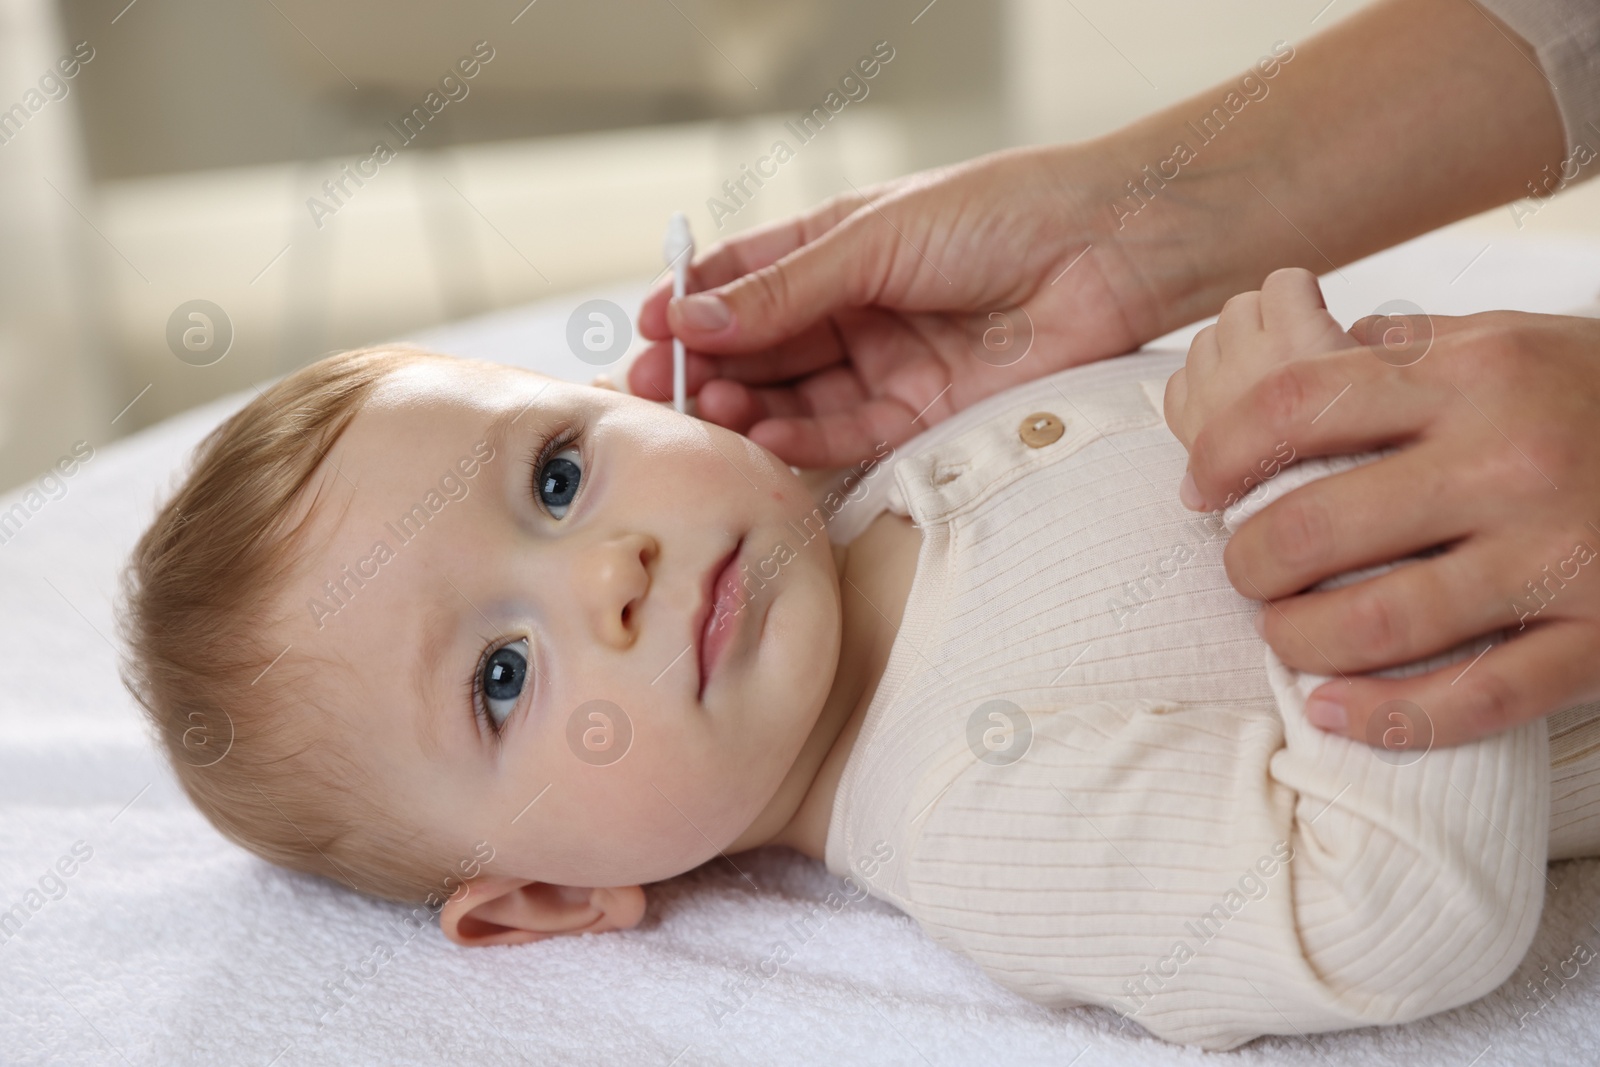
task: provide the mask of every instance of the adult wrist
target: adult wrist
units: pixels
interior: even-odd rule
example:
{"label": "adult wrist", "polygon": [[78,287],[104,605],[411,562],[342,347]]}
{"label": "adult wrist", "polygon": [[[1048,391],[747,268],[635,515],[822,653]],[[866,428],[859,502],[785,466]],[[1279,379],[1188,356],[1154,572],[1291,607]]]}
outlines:
{"label": "adult wrist", "polygon": [[[1215,313],[1229,296],[1259,284],[1264,238],[1259,211],[1242,194],[1255,196],[1247,177],[1258,185],[1278,183],[1279,162],[1271,152],[1258,152],[1240,139],[1224,147],[1199,144],[1177,105],[1095,140],[1068,147],[1095,156],[1108,177],[1097,191],[1098,253],[1126,264],[1125,270],[1135,278],[1145,304],[1137,331],[1142,343]],[[1190,153],[1178,151],[1179,145],[1189,145]]]}
{"label": "adult wrist", "polygon": [[1561,167],[1562,123],[1547,82],[1523,43],[1472,5],[1448,0],[1389,0],[1370,6],[1295,46],[1279,41],[1255,66],[1088,145],[1121,171],[1106,236],[1145,271],[1160,304],[1159,323],[1169,329],[1214,313],[1231,294],[1256,287],[1276,267],[1301,266],[1318,274],[1524,194],[1531,179]]}

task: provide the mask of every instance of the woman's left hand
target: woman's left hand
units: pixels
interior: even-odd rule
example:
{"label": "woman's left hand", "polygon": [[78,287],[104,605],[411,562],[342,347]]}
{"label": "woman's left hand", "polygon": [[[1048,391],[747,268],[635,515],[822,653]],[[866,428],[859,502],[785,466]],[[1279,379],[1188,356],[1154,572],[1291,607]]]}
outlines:
{"label": "woman's left hand", "polygon": [[[1600,697],[1600,357],[1600,320],[1492,311],[1462,318],[1364,319],[1349,330],[1361,347],[1261,364],[1223,395],[1190,410],[1191,506],[1214,510],[1258,475],[1258,461],[1286,440],[1299,458],[1370,451],[1394,443],[1398,453],[1293,490],[1239,527],[1223,554],[1230,580],[1241,594],[1263,601],[1263,637],[1287,664],[1311,672],[1344,676],[1317,689],[1306,713],[1326,729],[1366,741],[1370,717],[1391,700],[1420,706],[1432,723],[1435,745],[1455,745]],[[1404,664],[1504,628],[1508,639],[1473,661],[1398,681],[1358,673]],[[1333,591],[1300,592],[1331,576],[1414,554],[1432,546],[1445,546],[1439,554]]]}

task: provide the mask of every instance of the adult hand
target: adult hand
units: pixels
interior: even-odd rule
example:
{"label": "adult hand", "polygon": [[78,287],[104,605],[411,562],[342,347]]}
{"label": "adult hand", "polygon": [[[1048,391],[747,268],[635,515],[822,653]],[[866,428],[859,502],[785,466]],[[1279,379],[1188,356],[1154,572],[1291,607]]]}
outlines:
{"label": "adult hand", "polygon": [[[691,348],[686,383],[704,417],[740,431],[799,466],[840,466],[869,455],[879,440],[894,443],[1003,388],[1076,364],[1119,353],[1216,311],[1227,296],[1256,286],[1272,266],[1335,266],[1524,194],[1527,181],[1563,159],[1563,123],[1533,48],[1480,8],[1447,0],[1392,0],[1367,6],[1300,45],[1273,49],[1244,76],[1218,84],[1104,137],[1072,145],[1006,151],[838,197],[814,212],[722,242],[692,269],[693,285],[715,292],[671,302],[665,282],[648,296],[640,312],[640,333],[654,342],[629,369],[629,387],[637,396],[670,397],[672,334]],[[986,332],[1020,334],[1032,325],[1029,354],[1008,367],[982,344]],[[1227,117],[1226,136],[1205,134],[1195,116]]]}
{"label": "adult hand", "polygon": [[[1406,700],[1426,710],[1438,745],[1456,745],[1600,696],[1600,434],[1600,320],[1493,311],[1460,318],[1431,317],[1432,342],[1419,360],[1415,338],[1398,356],[1389,347],[1397,320],[1365,318],[1349,331],[1364,347],[1280,362],[1207,420],[1192,439],[1190,465],[1201,509],[1217,508],[1280,442],[1289,441],[1298,457],[1361,452],[1396,443],[1397,454],[1302,486],[1261,511],[1236,531],[1223,554],[1231,582],[1242,594],[1272,602],[1263,608],[1264,638],[1288,665],[1343,677],[1318,688],[1306,712],[1322,727],[1364,740],[1370,715],[1389,700]],[[1401,680],[1361,677],[1360,673],[1407,663],[1504,628],[1507,639],[1476,661]],[[1440,545],[1441,553],[1339,589],[1301,593],[1326,577],[1413,554]]]}
{"label": "adult hand", "polygon": [[708,290],[675,301],[665,280],[645,299],[638,321],[642,335],[657,341],[635,360],[627,379],[634,394],[663,400],[671,395],[671,336],[686,341],[686,390],[698,397],[698,415],[744,434],[801,468],[843,466],[872,453],[878,441],[897,444],[984,397],[1056,370],[1130,350],[1174,325],[1162,263],[1177,260],[1160,240],[1177,216],[1145,226],[1149,247],[1136,263],[1114,238],[1118,185],[1138,167],[1116,162],[1109,150],[1072,146],[1010,150],[835,198],[809,214],[722,241],[691,267],[691,290]]}

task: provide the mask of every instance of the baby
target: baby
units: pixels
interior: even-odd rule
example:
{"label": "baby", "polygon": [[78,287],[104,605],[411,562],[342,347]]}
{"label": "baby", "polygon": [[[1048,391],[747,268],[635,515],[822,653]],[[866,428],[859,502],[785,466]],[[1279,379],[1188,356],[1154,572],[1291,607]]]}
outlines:
{"label": "baby", "polygon": [[[1324,679],[1285,668],[1251,625],[1258,606],[1230,588],[1221,561],[1228,531],[1266,499],[1257,491],[1208,521],[1177,503],[1186,451],[1162,419],[1163,394],[1182,356],[1143,353],[1074,368],[999,394],[817,488],[749,439],[639,398],[496,365],[398,348],[332,355],[285,378],[210,433],[184,483],[139,541],[125,584],[126,683],[147,711],[187,793],[222,833],[269,860],[436,912],[446,936],[465,946],[632,928],[646,912],[646,885],[761,845],[788,845],[899,908],[1006,986],[1047,1006],[1102,1004],[1171,1040],[1224,1049],[1258,1036],[1410,1020],[1478,998],[1506,979],[1527,949],[1539,919],[1547,855],[1600,854],[1600,814],[1567,802],[1593,767],[1562,771],[1553,821],[1551,753],[1543,721],[1459,749],[1371,748],[1314,729],[1302,716],[1305,695]],[[1201,358],[1219,344],[1251,366],[1351,345],[1303,272],[1278,272],[1263,289],[1274,315],[1237,300],[1195,344],[1182,384],[1194,396],[1215,385]],[[1335,469],[1326,459],[1296,464],[1289,444],[1260,469],[1304,478]]]}

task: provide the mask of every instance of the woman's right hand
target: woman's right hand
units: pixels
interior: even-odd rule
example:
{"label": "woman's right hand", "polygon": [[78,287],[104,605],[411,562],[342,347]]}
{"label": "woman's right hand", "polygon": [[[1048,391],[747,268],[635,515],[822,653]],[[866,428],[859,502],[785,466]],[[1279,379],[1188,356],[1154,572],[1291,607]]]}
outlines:
{"label": "woman's right hand", "polygon": [[[1300,266],[1322,271],[1524,194],[1528,180],[1562,163],[1563,121],[1533,47],[1477,6],[1445,0],[1389,0],[1368,6],[1254,67],[1256,93],[1235,76],[1095,141],[1009,150],[843,195],[810,213],[751,231],[715,246],[690,271],[697,294],[673,301],[665,281],[648,295],[640,312],[640,334],[653,341],[627,375],[631,392],[654,400],[671,397],[671,336],[690,348],[686,383],[701,416],[747,435],[797,467],[843,467],[872,453],[879,442],[898,443],[985,397],[1056,370],[1118,354],[1216,311],[1229,295],[1257,288],[1273,267]],[[1234,114],[1222,135],[1204,136],[1194,117]]]}
{"label": "woman's right hand", "polygon": [[671,337],[682,337],[687,349],[686,390],[698,397],[698,415],[746,435],[796,467],[839,467],[870,455],[879,442],[897,444],[986,396],[1066,367],[1129,351],[1181,322],[1168,322],[1172,251],[1170,211],[1118,225],[1119,184],[1134,170],[1117,164],[1103,145],[1013,149],[839,196],[804,216],[762,227],[718,244],[691,267],[691,296],[675,301],[665,279],[643,301],[640,333],[656,342],[638,356],[627,377],[632,393],[657,400],[671,397]]}

